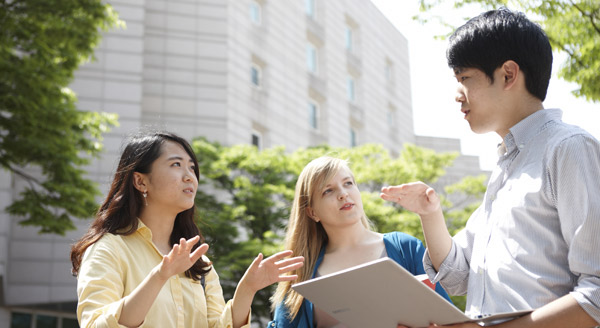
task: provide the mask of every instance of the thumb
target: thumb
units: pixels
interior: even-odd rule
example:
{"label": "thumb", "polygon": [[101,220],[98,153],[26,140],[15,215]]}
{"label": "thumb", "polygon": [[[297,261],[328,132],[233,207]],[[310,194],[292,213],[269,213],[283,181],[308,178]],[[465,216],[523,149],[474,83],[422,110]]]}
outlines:
{"label": "thumb", "polygon": [[437,195],[434,189],[430,187],[426,190],[426,194],[430,202],[436,199],[437,197]]}
{"label": "thumb", "polygon": [[253,270],[257,269],[263,259],[263,255],[264,254],[260,253],[258,255],[253,261],[249,267],[248,270]]}

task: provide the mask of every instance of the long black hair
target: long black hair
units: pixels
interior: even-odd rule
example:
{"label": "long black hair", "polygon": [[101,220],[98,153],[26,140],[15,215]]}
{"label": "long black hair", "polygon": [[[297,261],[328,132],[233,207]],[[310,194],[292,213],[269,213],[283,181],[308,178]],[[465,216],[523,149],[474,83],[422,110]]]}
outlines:
{"label": "long black hair", "polygon": [[[130,235],[138,229],[138,218],[144,203],[143,195],[134,187],[133,180],[134,172],[145,173],[150,173],[152,164],[161,154],[163,145],[167,140],[181,145],[194,162],[194,170],[197,180],[199,176],[198,161],[189,143],[184,139],[170,132],[141,132],[128,139],[123,151],[108,194],[98,211],[92,224],[86,234],[71,247],[72,274],[77,275],[79,271],[83,255],[86,249],[100,239],[104,234],[109,233],[121,235]],[[193,251],[205,240],[194,221],[195,217],[195,205],[193,207],[177,214],[170,238],[170,244],[179,243],[180,238],[189,239],[199,234],[201,241],[194,246]],[[204,262],[201,257],[184,275],[197,281],[210,270],[210,263]]]}

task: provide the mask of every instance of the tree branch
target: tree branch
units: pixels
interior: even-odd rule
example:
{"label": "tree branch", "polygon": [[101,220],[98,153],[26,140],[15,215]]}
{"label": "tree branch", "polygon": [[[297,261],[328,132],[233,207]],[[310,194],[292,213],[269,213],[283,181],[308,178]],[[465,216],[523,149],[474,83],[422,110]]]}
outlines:
{"label": "tree branch", "polygon": [[596,31],[600,34],[600,27],[598,27],[595,23],[594,19],[595,15],[592,13],[588,13],[586,12],[576,4],[573,0],[569,0],[569,1],[584,17],[588,17],[590,21],[590,22]]}
{"label": "tree branch", "polygon": [[35,185],[37,185],[41,186],[42,184],[43,183],[34,177],[28,174],[24,171],[20,169],[10,165],[8,165],[8,169],[17,175],[23,178],[28,182],[32,189],[33,190],[35,190]]}

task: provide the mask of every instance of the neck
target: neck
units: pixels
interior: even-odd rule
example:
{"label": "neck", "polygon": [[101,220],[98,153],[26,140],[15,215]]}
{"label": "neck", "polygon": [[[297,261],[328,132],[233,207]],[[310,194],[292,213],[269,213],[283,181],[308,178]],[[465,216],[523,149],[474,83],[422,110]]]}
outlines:
{"label": "neck", "polygon": [[343,250],[352,249],[358,246],[361,246],[375,238],[378,234],[365,228],[359,221],[358,223],[351,226],[341,227],[329,227],[325,229],[328,236],[327,252],[333,252]]}
{"label": "neck", "polygon": [[140,219],[152,232],[152,240],[159,248],[168,246],[170,249],[170,237],[173,230],[174,222],[177,214],[167,213],[162,213],[150,207],[145,207],[140,214]]}
{"label": "neck", "polygon": [[527,117],[536,112],[540,110],[544,109],[542,101],[532,96],[529,96],[513,105],[511,113],[507,118],[506,123],[503,128],[496,131],[502,139],[511,131],[509,129]]}

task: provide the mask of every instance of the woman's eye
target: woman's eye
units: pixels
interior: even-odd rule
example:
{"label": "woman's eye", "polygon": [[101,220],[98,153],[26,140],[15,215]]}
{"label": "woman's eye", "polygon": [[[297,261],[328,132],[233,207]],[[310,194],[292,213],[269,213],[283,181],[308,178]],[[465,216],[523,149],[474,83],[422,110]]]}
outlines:
{"label": "woman's eye", "polygon": [[353,181],[348,181],[347,180],[346,185],[351,186],[349,185],[353,185]]}
{"label": "woman's eye", "polygon": [[175,162],[171,165],[174,166],[180,167],[182,165],[178,162]]}
{"label": "woman's eye", "polygon": [[325,195],[331,192],[333,190],[329,189],[326,189],[323,193],[323,195]]}

